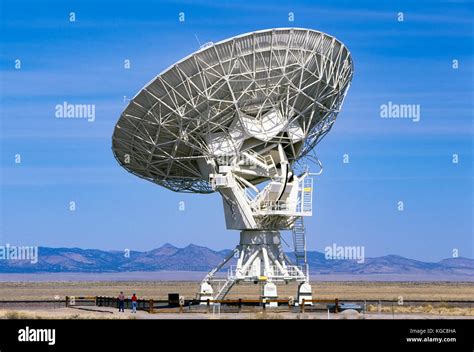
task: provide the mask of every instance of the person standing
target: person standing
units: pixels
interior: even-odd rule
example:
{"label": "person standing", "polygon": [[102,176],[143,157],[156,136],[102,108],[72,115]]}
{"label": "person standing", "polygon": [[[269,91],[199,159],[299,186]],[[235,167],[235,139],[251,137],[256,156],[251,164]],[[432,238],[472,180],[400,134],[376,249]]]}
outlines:
{"label": "person standing", "polygon": [[132,313],[136,313],[137,305],[137,297],[135,293],[134,292],[131,298],[132,304]]}
{"label": "person standing", "polygon": [[117,298],[118,298],[118,304],[119,312],[124,312],[124,303],[125,297],[122,291],[121,291]]}

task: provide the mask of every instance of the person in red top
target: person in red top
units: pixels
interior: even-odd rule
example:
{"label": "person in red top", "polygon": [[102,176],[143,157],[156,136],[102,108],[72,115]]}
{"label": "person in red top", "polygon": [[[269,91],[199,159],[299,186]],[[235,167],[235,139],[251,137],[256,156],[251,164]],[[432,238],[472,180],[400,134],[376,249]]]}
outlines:
{"label": "person in red top", "polygon": [[132,304],[132,313],[136,313],[137,305],[137,299],[138,301],[137,297],[135,293],[134,292],[131,298]]}

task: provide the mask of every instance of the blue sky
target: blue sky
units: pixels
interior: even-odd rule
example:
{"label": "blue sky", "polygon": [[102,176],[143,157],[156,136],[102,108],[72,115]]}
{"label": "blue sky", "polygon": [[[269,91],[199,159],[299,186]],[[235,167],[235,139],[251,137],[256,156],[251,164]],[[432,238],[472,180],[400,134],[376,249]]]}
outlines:
{"label": "blue sky", "polygon": [[[257,1],[52,1],[44,2],[3,0],[1,4],[1,108],[1,213],[0,244],[32,245],[114,249],[151,249],[168,242],[181,246],[193,243],[215,249],[232,248],[238,241],[238,231],[226,231],[220,195],[190,195],[175,193],[133,176],[117,165],[111,151],[111,137],[115,123],[125,106],[124,96],[131,97],[160,71],[199,48],[198,42],[217,41],[249,31],[278,27],[302,27],[323,31],[340,39],[351,51],[355,65],[354,80],[342,110],[332,130],[316,148],[325,168],[323,175],[315,180],[315,209],[313,217],[306,221],[309,249],[321,251],[332,244],[365,246],[366,257],[393,254],[433,261],[451,256],[453,249],[458,249],[460,256],[473,257],[472,140],[473,62],[473,3],[465,1],[289,1],[285,2]],[[96,104],[95,122],[55,118],[55,106],[66,101],[73,104]],[[380,106],[389,102],[400,104],[420,104],[422,120],[381,119]],[[397,201],[404,201],[404,212],[397,211]],[[125,59],[131,60],[131,70],[123,69]],[[76,12],[76,22],[69,22],[69,12]],[[178,22],[178,12],[185,12],[185,22]],[[452,164],[452,154],[459,154],[459,164]],[[404,12],[404,22],[397,21],[397,12]],[[68,208],[70,200],[77,203],[73,213]],[[295,22],[288,22],[288,12],[294,12]],[[15,164],[15,154],[21,154],[22,164]],[[21,69],[15,69],[15,59],[21,59]],[[452,69],[453,60],[459,60],[459,69]],[[349,164],[342,163],[344,154],[349,154]],[[185,205],[185,211],[178,210],[181,200]]]}

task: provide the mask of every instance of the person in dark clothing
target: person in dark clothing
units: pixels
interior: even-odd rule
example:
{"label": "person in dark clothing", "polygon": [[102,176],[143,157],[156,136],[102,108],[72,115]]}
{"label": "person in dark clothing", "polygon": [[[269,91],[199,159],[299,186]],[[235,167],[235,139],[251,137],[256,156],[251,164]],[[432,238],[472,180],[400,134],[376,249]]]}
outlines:
{"label": "person in dark clothing", "polygon": [[125,297],[122,291],[121,291],[119,295],[118,296],[118,304],[119,312],[124,312],[124,303]]}

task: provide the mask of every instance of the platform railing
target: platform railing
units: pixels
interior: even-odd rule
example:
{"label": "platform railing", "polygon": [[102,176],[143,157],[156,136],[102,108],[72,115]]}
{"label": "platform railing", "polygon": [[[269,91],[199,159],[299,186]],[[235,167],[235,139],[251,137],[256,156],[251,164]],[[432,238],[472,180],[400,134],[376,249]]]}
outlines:
{"label": "platform railing", "polygon": [[250,281],[264,281],[269,279],[274,281],[295,279],[298,280],[305,280],[306,278],[302,266],[290,265],[283,268],[286,270],[281,270],[278,266],[274,265],[270,265],[269,270],[264,270],[263,275],[261,274],[260,270],[251,267],[242,273],[235,265],[231,265],[228,270],[228,279],[238,280],[238,279]]}

